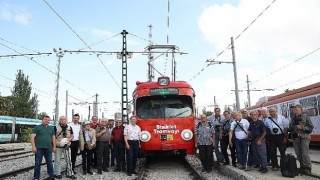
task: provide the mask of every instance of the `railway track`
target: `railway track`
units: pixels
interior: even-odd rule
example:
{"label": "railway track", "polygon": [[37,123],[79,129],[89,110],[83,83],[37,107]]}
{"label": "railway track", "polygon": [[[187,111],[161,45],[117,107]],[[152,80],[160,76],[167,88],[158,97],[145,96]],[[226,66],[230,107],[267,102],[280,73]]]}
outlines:
{"label": "railway track", "polygon": [[3,148],[5,149],[0,149],[0,153],[12,152],[17,151],[25,150],[25,148],[21,148],[9,149]]}
{"label": "railway track", "polygon": [[0,162],[8,161],[18,159],[27,157],[34,156],[33,152],[32,154],[27,155],[23,156],[13,157],[14,158],[1,159]]}
{"label": "railway track", "polygon": [[165,158],[161,157],[150,157],[145,159],[141,166],[140,171],[138,175],[138,180],[160,179],[180,179],[201,180],[205,180],[205,178],[183,158],[175,156],[166,156]]}
{"label": "railway track", "polygon": [[[32,151],[23,151],[25,152],[14,153],[8,154],[0,155],[0,158],[6,158],[12,156],[22,155],[23,154],[32,153]],[[0,161],[1,163],[1,159]]]}

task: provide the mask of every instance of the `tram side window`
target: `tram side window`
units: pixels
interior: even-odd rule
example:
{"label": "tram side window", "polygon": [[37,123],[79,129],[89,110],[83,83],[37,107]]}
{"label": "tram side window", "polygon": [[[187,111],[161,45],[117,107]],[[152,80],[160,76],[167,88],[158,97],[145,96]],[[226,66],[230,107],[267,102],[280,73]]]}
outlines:
{"label": "tram side window", "polygon": [[314,116],[318,115],[318,112],[317,101],[316,97],[310,97],[302,99],[299,101],[301,106],[302,106],[303,112],[304,113],[308,115],[309,116]]}
{"label": "tram side window", "polygon": [[0,134],[11,134],[12,132],[11,128],[12,130],[12,124],[1,123],[0,126]]}
{"label": "tram side window", "polygon": [[287,105],[286,104],[282,104],[281,107],[281,112],[282,116],[285,116],[283,117],[288,118],[288,114]]}
{"label": "tram side window", "polygon": [[320,94],[317,98],[318,110],[318,115],[320,115]]}

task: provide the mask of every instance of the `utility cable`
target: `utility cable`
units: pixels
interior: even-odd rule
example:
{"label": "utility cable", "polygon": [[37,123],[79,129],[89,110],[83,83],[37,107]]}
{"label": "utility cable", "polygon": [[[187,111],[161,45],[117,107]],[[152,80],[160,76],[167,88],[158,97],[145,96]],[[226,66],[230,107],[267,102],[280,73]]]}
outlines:
{"label": "utility cable", "polygon": [[[87,48],[91,50],[93,54],[96,54],[90,46],[85,42],[83,38],[81,38],[79,34],[66,22],[67,21],[63,19],[62,16],[60,16],[57,12],[47,1],[48,0],[43,0],[48,6],[60,19],[80,40],[84,43]],[[117,82],[112,74],[103,62],[99,56],[97,56],[98,59],[105,69],[116,85],[121,89],[121,88],[118,82]]]}

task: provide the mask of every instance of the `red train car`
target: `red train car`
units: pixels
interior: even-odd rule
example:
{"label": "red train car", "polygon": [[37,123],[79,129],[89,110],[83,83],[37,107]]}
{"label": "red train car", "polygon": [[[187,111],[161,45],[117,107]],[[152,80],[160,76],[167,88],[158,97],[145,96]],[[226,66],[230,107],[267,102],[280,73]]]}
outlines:
{"label": "red train car", "polygon": [[141,144],[141,148],[146,156],[147,155],[153,152],[162,151],[173,151],[178,152],[182,155],[190,154],[194,154],[194,137],[193,139],[195,125],[194,121],[195,103],[195,93],[192,87],[184,81],[180,81],[170,82],[169,77],[160,77],[157,82],[136,82],[137,87],[136,87],[133,93],[134,109],[134,113],[137,117],[137,123],[141,128],[142,132],[140,136]]}
{"label": "red train car", "polygon": [[290,120],[293,115],[293,109],[289,107],[299,103],[302,107],[303,113],[307,114],[310,118],[314,126],[314,130],[311,134],[311,143],[314,144],[320,145],[320,82],[314,84],[303,87],[283,93],[278,95],[265,98],[253,106],[246,108],[248,110],[259,109],[264,107],[268,109],[272,107],[276,108],[278,114],[282,115]]}

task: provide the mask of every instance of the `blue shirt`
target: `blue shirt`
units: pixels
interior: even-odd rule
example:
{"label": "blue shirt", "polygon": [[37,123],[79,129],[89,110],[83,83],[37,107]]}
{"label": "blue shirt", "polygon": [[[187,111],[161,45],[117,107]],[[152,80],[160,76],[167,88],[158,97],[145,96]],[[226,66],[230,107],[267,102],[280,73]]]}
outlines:
{"label": "blue shirt", "polygon": [[265,131],[266,133],[266,128],[262,120],[258,120],[255,122],[252,121],[250,124],[248,131],[252,132],[251,133],[251,135],[253,139],[258,138],[260,138]]}
{"label": "blue shirt", "polygon": [[[274,118],[272,118],[273,120],[272,122],[270,115],[268,118],[265,123],[267,128],[270,129],[271,134],[274,135],[281,135],[283,130],[283,134],[284,133],[284,129],[287,128],[288,128],[289,124],[288,120],[283,116],[282,115],[278,115]],[[279,129],[277,131],[277,133],[274,133],[273,131],[274,127],[275,129]],[[276,122],[279,126],[279,127],[275,124]],[[279,128],[280,126],[281,130]]]}
{"label": "blue shirt", "polygon": [[208,117],[208,121],[210,121],[212,125],[215,129],[216,133],[219,133],[220,132],[220,128],[222,125],[221,123],[223,119],[221,116],[216,117],[215,115],[212,115]]}

